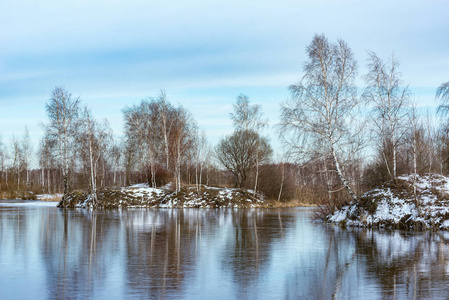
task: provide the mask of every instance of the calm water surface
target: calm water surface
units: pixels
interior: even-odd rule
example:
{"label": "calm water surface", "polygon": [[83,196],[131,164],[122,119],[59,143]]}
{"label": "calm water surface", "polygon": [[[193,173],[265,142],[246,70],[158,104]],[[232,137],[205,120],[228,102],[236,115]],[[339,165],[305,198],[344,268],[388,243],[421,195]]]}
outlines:
{"label": "calm water surface", "polygon": [[83,209],[63,210],[55,208],[54,203],[32,202],[0,201],[0,299],[121,299],[126,298],[149,299],[392,299],[449,299],[449,232],[440,233],[343,229],[312,221],[313,209],[145,209],[88,211]]}

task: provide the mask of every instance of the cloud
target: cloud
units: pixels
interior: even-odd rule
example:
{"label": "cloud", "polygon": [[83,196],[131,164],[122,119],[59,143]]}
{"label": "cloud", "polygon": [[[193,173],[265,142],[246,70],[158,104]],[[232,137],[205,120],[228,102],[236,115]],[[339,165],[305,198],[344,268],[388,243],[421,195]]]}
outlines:
{"label": "cloud", "polygon": [[[426,86],[426,90],[416,89],[422,102],[429,102],[431,95],[429,91],[448,79],[449,59],[449,39],[444,38],[449,30],[449,2],[445,1],[330,1],[236,1],[147,1],[91,0],[65,1],[3,0],[0,5],[0,100],[6,117],[13,119],[30,110],[30,104],[43,107],[33,115],[45,120],[44,107],[51,91],[57,85],[63,85],[75,95],[80,95],[99,117],[109,116],[120,123],[120,108],[135,103],[148,96],[156,96],[160,89],[165,89],[174,101],[191,109],[198,121],[218,133],[228,129],[219,114],[227,116],[232,102],[238,94],[245,93],[275,119],[280,102],[288,97],[287,86],[297,81],[302,75],[302,63],[306,59],[305,48],[315,33],[324,33],[333,41],[339,38],[346,40],[359,61],[361,76],[365,72],[366,50],[373,50],[383,58],[394,52],[400,60],[404,81],[413,87]],[[4,132],[11,122],[4,121],[0,130]]]}

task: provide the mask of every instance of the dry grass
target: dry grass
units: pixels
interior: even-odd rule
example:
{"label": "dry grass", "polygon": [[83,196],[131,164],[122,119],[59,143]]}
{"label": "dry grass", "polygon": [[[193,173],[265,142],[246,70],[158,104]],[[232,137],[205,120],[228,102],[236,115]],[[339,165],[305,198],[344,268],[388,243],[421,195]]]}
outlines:
{"label": "dry grass", "polygon": [[62,198],[61,195],[47,195],[43,198],[38,199],[39,201],[50,202],[59,202],[61,199]]}

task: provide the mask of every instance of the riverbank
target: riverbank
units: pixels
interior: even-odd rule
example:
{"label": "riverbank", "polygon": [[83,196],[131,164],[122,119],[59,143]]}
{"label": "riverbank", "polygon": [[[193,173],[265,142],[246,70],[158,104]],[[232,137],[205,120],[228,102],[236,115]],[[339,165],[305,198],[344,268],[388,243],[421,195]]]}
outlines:
{"label": "riverbank", "polygon": [[369,227],[412,229],[449,230],[449,178],[447,177],[435,174],[429,174],[424,176],[412,175],[402,176],[398,178],[396,183],[389,183],[378,189],[375,189],[363,195],[357,203],[352,202],[333,213],[327,216],[327,221],[344,226]]}

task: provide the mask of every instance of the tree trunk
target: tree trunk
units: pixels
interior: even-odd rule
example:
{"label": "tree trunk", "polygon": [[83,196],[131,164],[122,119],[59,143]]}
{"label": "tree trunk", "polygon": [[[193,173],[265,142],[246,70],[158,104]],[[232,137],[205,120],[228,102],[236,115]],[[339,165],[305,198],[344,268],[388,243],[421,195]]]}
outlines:
{"label": "tree trunk", "polygon": [[394,180],[394,178],[393,174],[392,174],[389,166],[388,161],[385,154],[385,151],[382,151],[382,153],[384,160],[387,170],[388,173],[393,180]]}
{"label": "tree trunk", "polygon": [[195,177],[197,192],[199,192],[199,185],[198,178],[199,180],[198,175],[198,162],[195,166]]}
{"label": "tree trunk", "polygon": [[[413,124],[413,168],[413,173],[414,171],[413,178],[413,190],[415,203],[418,208],[419,205],[419,201],[417,197],[416,188],[417,167],[417,148],[416,131],[415,124]],[[415,121],[417,120],[412,120]]]}
{"label": "tree trunk", "polygon": [[156,188],[156,170],[154,160],[154,156],[152,152],[150,154],[150,163],[151,181],[151,186],[154,188]]}
{"label": "tree trunk", "polygon": [[201,162],[200,164],[199,179],[199,183],[201,187],[202,179],[202,173],[203,165]]}
{"label": "tree trunk", "polygon": [[116,179],[117,165],[118,164],[114,163],[114,168],[113,181],[113,185],[116,186]]}
{"label": "tree trunk", "polygon": [[47,168],[47,188],[48,194],[51,194],[51,189],[50,184],[51,186],[50,174],[50,170],[51,169]]}
{"label": "tree trunk", "polygon": [[19,192],[20,189],[20,166],[18,163],[17,172],[17,188]]}
{"label": "tree trunk", "polygon": [[392,134],[393,152],[393,180],[396,181],[397,173],[397,168],[396,153],[397,149],[396,148],[395,131],[393,130]]}
{"label": "tree trunk", "polygon": [[[257,149],[256,151],[256,171],[255,178],[254,195],[255,195],[257,191],[258,180],[259,172],[259,154]],[[256,147],[258,147],[257,145]]]}
{"label": "tree trunk", "polygon": [[95,177],[94,170],[93,153],[91,136],[89,136],[89,152],[91,175],[91,185],[92,189],[91,194],[93,206],[96,207],[97,205],[97,195]]}
{"label": "tree trunk", "polygon": [[282,162],[281,167],[281,183],[280,190],[278,196],[278,202],[280,201],[283,189],[284,182],[285,178],[285,166]]}
{"label": "tree trunk", "polygon": [[347,182],[342,172],[339,162],[337,158],[336,152],[333,145],[332,146],[332,155],[333,159],[337,174],[342,184],[352,199],[352,200],[357,201],[357,197]]}
{"label": "tree trunk", "polygon": [[325,159],[324,157],[323,163],[324,171],[326,182],[327,187],[328,199],[329,204],[333,203],[332,202],[332,179],[330,175],[329,176],[329,171],[327,167],[326,157]]}

